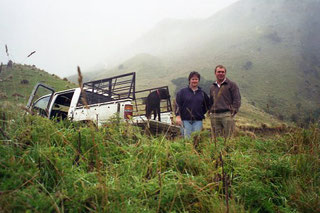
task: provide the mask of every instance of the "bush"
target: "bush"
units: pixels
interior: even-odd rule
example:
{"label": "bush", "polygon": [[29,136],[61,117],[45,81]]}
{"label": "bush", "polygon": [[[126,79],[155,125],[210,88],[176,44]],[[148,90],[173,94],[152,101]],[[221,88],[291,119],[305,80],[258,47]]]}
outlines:
{"label": "bush", "polygon": [[248,70],[250,70],[252,67],[253,63],[251,61],[247,61],[243,66],[243,69]]}
{"label": "bush", "polygon": [[[0,159],[0,190],[2,194],[0,201],[1,210],[6,212],[13,211],[73,211],[124,212],[226,212],[228,207],[231,212],[306,212],[319,211],[319,200],[316,196],[320,193],[319,136],[319,129],[316,125],[308,129],[298,129],[277,138],[266,139],[262,138],[253,139],[246,137],[239,137],[228,140],[219,137],[214,143],[206,131],[194,135],[194,138],[169,140],[164,136],[153,137],[144,135],[138,128],[125,123],[119,123],[116,119],[112,120],[102,128],[97,129],[93,126],[65,121],[59,122],[40,117],[13,113],[0,108],[0,112],[7,112],[5,132],[10,140],[1,135],[0,151],[3,155]],[[229,206],[225,205],[228,194]]]}

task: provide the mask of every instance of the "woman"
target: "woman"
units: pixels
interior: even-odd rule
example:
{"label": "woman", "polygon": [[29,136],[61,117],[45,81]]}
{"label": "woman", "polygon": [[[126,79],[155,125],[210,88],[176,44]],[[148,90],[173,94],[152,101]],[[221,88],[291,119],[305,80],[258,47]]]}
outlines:
{"label": "woman", "polygon": [[177,93],[176,100],[176,123],[181,126],[181,132],[184,137],[190,137],[192,132],[201,130],[203,125],[202,121],[206,112],[207,112],[210,107],[210,103],[208,95],[198,86],[200,79],[200,73],[194,71],[189,74],[189,83],[188,87],[182,89]]}

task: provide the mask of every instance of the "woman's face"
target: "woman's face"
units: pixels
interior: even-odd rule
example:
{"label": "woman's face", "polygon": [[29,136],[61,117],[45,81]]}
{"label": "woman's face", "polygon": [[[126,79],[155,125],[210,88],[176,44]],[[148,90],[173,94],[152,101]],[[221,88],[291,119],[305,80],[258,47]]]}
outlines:
{"label": "woman's face", "polygon": [[189,86],[192,88],[194,88],[198,87],[199,82],[199,78],[195,75],[193,76],[192,77],[189,82]]}

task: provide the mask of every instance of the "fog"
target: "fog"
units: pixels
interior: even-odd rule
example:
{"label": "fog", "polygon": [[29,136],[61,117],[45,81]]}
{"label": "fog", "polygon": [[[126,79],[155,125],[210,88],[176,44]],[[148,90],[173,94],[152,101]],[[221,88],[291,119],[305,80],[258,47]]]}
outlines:
{"label": "fog", "polygon": [[[90,1],[80,0],[1,0],[0,5],[0,62],[5,63],[10,59],[17,63],[34,65],[51,73],[63,77],[75,74],[78,65],[85,71],[97,68],[107,68],[111,64],[108,59],[117,52],[137,39],[165,18],[188,19],[202,19],[211,16],[218,11],[237,1],[238,0],[190,0],[186,1],[180,0],[137,0],[133,1],[127,0],[112,1],[108,0],[94,0]],[[32,51],[36,51],[33,55],[27,57]],[[8,47],[8,56],[4,45]]]}

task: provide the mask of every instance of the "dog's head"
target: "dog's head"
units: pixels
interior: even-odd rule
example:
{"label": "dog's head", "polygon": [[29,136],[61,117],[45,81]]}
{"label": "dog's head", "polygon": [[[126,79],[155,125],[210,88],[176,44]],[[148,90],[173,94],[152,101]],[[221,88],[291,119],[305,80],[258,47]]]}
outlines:
{"label": "dog's head", "polygon": [[159,92],[160,99],[166,99],[170,98],[170,94],[169,94],[168,90],[164,89],[160,89],[158,90]]}

